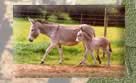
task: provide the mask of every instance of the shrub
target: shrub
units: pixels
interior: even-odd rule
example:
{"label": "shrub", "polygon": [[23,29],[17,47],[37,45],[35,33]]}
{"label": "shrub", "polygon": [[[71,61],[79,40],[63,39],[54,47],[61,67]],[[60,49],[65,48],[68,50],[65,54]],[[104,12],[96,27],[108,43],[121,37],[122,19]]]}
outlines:
{"label": "shrub", "polygon": [[57,22],[58,19],[57,16],[52,14],[52,16],[51,14],[48,18],[48,21],[55,22]]}

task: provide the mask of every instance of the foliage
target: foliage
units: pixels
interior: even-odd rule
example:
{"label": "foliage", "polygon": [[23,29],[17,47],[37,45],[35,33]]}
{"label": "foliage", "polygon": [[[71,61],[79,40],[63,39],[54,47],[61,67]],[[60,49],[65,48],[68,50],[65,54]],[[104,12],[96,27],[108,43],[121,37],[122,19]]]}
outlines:
{"label": "foliage", "polygon": [[72,19],[69,15],[68,13],[60,12],[56,12],[58,13],[54,13],[49,15],[47,20],[51,22],[61,23],[70,24],[77,24],[79,22],[72,20]]}
{"label": "foliage", "polygon": [[48,21],[55,22],[57,22],[58,19],[57,16],[53,15],[51,15],[48,17]]}

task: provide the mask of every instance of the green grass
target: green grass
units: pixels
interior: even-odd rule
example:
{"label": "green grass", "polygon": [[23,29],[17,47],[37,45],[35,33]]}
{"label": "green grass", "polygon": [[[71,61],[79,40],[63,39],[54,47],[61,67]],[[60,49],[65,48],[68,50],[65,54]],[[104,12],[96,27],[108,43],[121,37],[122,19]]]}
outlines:
{"label": "green grass", "polygon": [[[41,35],[36,39],[32,43],[27,40],[28,35],[30,26],[30,24],[28,21],[28,20],[18,18],[14,18],[13,29],[13,37],[14,55],[14,59],[15,63],[32,64],[39,64],[42,57],[45,51],[45,50],[48,46],[50,42],[50,40],[47,36],[43,35]],[[124,64],[124,30],[126,29],[119,27],[108,27],[108,33],[107,38],[111,41],[112,47],[113,52],[111,58],[111,63],[114,64]],[[83,47],[81,43],[77,44],[79,45],[71,46],[63,46],[64,54],[64,63],[62,64],[72,65],[79,64],[83,57],[84,51]],[[46,63],[51,65],[59,65],[58,63],[59,59],[59,55],[57,49],[53,49],[46,59]],[[101,26],[93,26],[96,32],[96,34],[98,37],[103,36],[103,34],[104,28]],[[92,59],[89,55],[87,60],[88,64],[92,64]],[[107,60],[107,58],[103,59],[102,58],[103,64],[106,64]],[[102,51],[101,53],[101,58],[102,56]]]}

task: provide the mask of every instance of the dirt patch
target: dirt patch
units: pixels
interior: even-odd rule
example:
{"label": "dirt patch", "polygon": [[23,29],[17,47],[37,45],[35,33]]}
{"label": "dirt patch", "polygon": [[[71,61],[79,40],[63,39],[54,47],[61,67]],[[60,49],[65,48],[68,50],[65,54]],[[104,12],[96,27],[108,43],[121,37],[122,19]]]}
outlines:
{"label": "dirt patch", "polygon": [[111,67],[101,65],[99,66],[64,66],[66,65],[60,66],[56,65],[52,66],[44,65],[39,65],[23,64],[15,64],[14,66],[15,70],[14,68],[15,77],[33,77],[31,78],[38,77],[42,77],[40,78],[45,77],[123,77],[125,74],[125,67],[121,65],[115,65],[109,66]]}

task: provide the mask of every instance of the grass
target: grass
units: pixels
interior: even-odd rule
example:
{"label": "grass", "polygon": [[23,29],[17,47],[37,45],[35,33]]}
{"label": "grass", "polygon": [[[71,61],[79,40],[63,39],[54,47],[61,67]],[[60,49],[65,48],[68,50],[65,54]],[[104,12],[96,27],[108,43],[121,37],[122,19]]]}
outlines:
{"label": "grass", "polygon": [[[28,21],[28,20],[18,18],[14,18],[13,29],[13,37],[14,55],[14,59],[15,63],[28,64],[39,64],[42,57],[45,51],[45,50],[48,46],[50,42],[50,40],[47,36],[39,34],[41,35],[33,42],[32,43],[27,40],[28,35],[29,31],[30,24]],[[111,41],[112,47],[113,52],[111,58],[111,63],[114,64],[124,64],[124,32],[124,28],[118,27],[108,27],[108,33],[107,38]],[[78,63],[82,60],[84,51],[83,47],[81,43],[77,44],[79,45],[71,46],[63,46],[64,54],[64,62],[63,64],[71,65],[80,64]],[[46,59],[46,63],[50,65],[59,65],[58,63],[59,59],[59,55],[57,49],[53,49]],[[104,30],[103,26],[93,26],[96,32],[96,34],[98,37],[103,36],[103,32]],[[87,62],[88,64],[92,64],[92,59],[89,55],[88,58]],[[102,58],[103,64],[106,64],[107,60],[107,58],[103,59]],[[102,56],[102,51],[101,53],[101,58]],[[70,24],[69,26],[71,26]]]}

